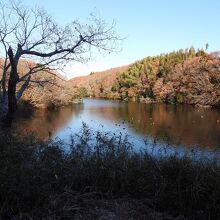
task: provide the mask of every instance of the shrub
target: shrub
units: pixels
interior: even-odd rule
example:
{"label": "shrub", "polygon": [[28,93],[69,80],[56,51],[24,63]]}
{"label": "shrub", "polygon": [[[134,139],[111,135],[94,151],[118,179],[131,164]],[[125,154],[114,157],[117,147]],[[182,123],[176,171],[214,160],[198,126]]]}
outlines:
{"label": "shrub", "polygon": [[[84,124],[80,133],[71,136],[71,144],[67,146],[60,141],[51,141],[41,142],[32,137],[21,141],[11,136],[1,135],[0,142],[0,177],[1,181],[0,188],[0,202],[1,206],[0,215],[1,219],[17,219],[21,218],[30,219],[32,218],[39,219],[43,217],[57,218],[64,217],[67,212],[73,217],[82,207],[88,199],[82,200],[82,199],[75,203],[76,209],[71,208],[71,202],[75,193],[96,192],[108,198],[127,196],[144,201],[149,200],[145,205],[146,209],[150,208],[156,211],[170,213],[173,217],[182,215],[189,219],[219,219],[220,215],[220,172],[219,161],[211,160],[210,161],[194,160],[188,155],[178,155],[174,154],[154,156],[148,152],[149,147],[138,152],[133,150],[132,145],[129,141],[126,135],[93,131]],[[70,208],[68,212],[67,207]]]}

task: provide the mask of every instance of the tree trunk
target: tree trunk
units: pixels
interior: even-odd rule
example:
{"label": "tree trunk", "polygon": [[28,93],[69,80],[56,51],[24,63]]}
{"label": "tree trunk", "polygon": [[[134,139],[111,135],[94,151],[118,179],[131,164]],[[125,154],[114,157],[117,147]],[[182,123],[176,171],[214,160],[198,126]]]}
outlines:
{"label": "tree trunk", "polygon": [[11,67],[10,75],[8,85],[8,107],[7,118],[8,120],[12,120],[14,114],[17,108],[16,90],[16,85],[19,78],[18,74],[17,73],[17,63],[14,59],[13,51],[12,51],[11,47],[9,47],[8,52],[9,57],[10,61]]}
{"label": "tree trunk", "polygon": [[4,117],[7,113],[8,109],[8,101],[7,92],[3,93],[5,92],[3,92],[0,102],[0,118]]}
{"label": "tree trunk", "polygon": [[0,92],[0,117],[6,113],[8,112],[6,111],[8,106],[7,105],[7,98],[6,83],[6,73],[7,75],[6,67],[7,63],[6,59],[7,59],[6,57],[2,73],[1,85]]}

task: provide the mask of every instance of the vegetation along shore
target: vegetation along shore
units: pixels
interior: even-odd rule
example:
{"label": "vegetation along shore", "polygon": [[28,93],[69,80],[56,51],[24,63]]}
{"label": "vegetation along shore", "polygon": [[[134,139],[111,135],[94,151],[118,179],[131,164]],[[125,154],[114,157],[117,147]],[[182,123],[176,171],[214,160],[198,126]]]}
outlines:
{"label": "vegetation along shore", "polygon": [[1,154],[0,165],[0,200],[1,206],[0,219],[220,219],[220,169],[218,160],[194,160],[191,155],[165,154],[154,157],[150,152],[149,147],[136,152],[126,136],[100,132],[92,130],[84,124],[80,132],[72,136],[72,143],[65,147],[61,141],[51,141],[41,142],[30,136],[25,141],[5,134],[1,134],[0,141]]}

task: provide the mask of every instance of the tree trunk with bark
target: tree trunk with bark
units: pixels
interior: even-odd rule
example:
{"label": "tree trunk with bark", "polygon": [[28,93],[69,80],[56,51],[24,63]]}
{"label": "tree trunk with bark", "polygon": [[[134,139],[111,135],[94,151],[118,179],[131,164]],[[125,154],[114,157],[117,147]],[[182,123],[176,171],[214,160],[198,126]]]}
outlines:
{"label": "tree trunk with bark", "polygon": [[15,112],[17,108],[16,88],[16,85],[19,78],[17,71],[17,62],[15,60],[11,47],[9,47],[8,52],[10,62],[11,66],[10,77],[9,76],[8,89],[8,106],[7,119],[10,120],[12,119]]}

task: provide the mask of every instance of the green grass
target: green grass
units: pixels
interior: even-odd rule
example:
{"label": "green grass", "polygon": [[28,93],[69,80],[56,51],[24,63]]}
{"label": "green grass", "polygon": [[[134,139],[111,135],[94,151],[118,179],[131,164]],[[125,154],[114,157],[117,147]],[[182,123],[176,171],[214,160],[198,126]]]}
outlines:
{"label": "green grass", "polygon": [[[72,142],[68,150],[64,148],[62,142],[49,141],[45,142],[41,142],[32,137],[22,141],[9,135],[1,134],[0,137],[0,219],[40,219],[44,217],[46,219],[72,219],[79,212],[72,208],[71,212],[66,209],[76,194],[99,193],[102,199],[105,197],[107,201],[118,198],[128,198],[140,201],[149,201],[140,203],[148,209],[154,210],[157,212],[166,213],[174,218],[182,215],[186,219],[220,219],[220,168],[217,160],[204,161],[200,160],[193,161],[188,156],[168,155],[155,158],[146,151],[134,152],[128,138],[117,135],[92,131],[84,124],[81,133],[72,136]],[[138,217],[136,214],[135,219],[142,219],[141,212]],[[86,202],[86,211],[90,206]],[[68,218],[64,213],[70,213]],[[93,203],[98,201],[100,199],[95,199]],[[80,204],[80,201],[73,204]]]}

